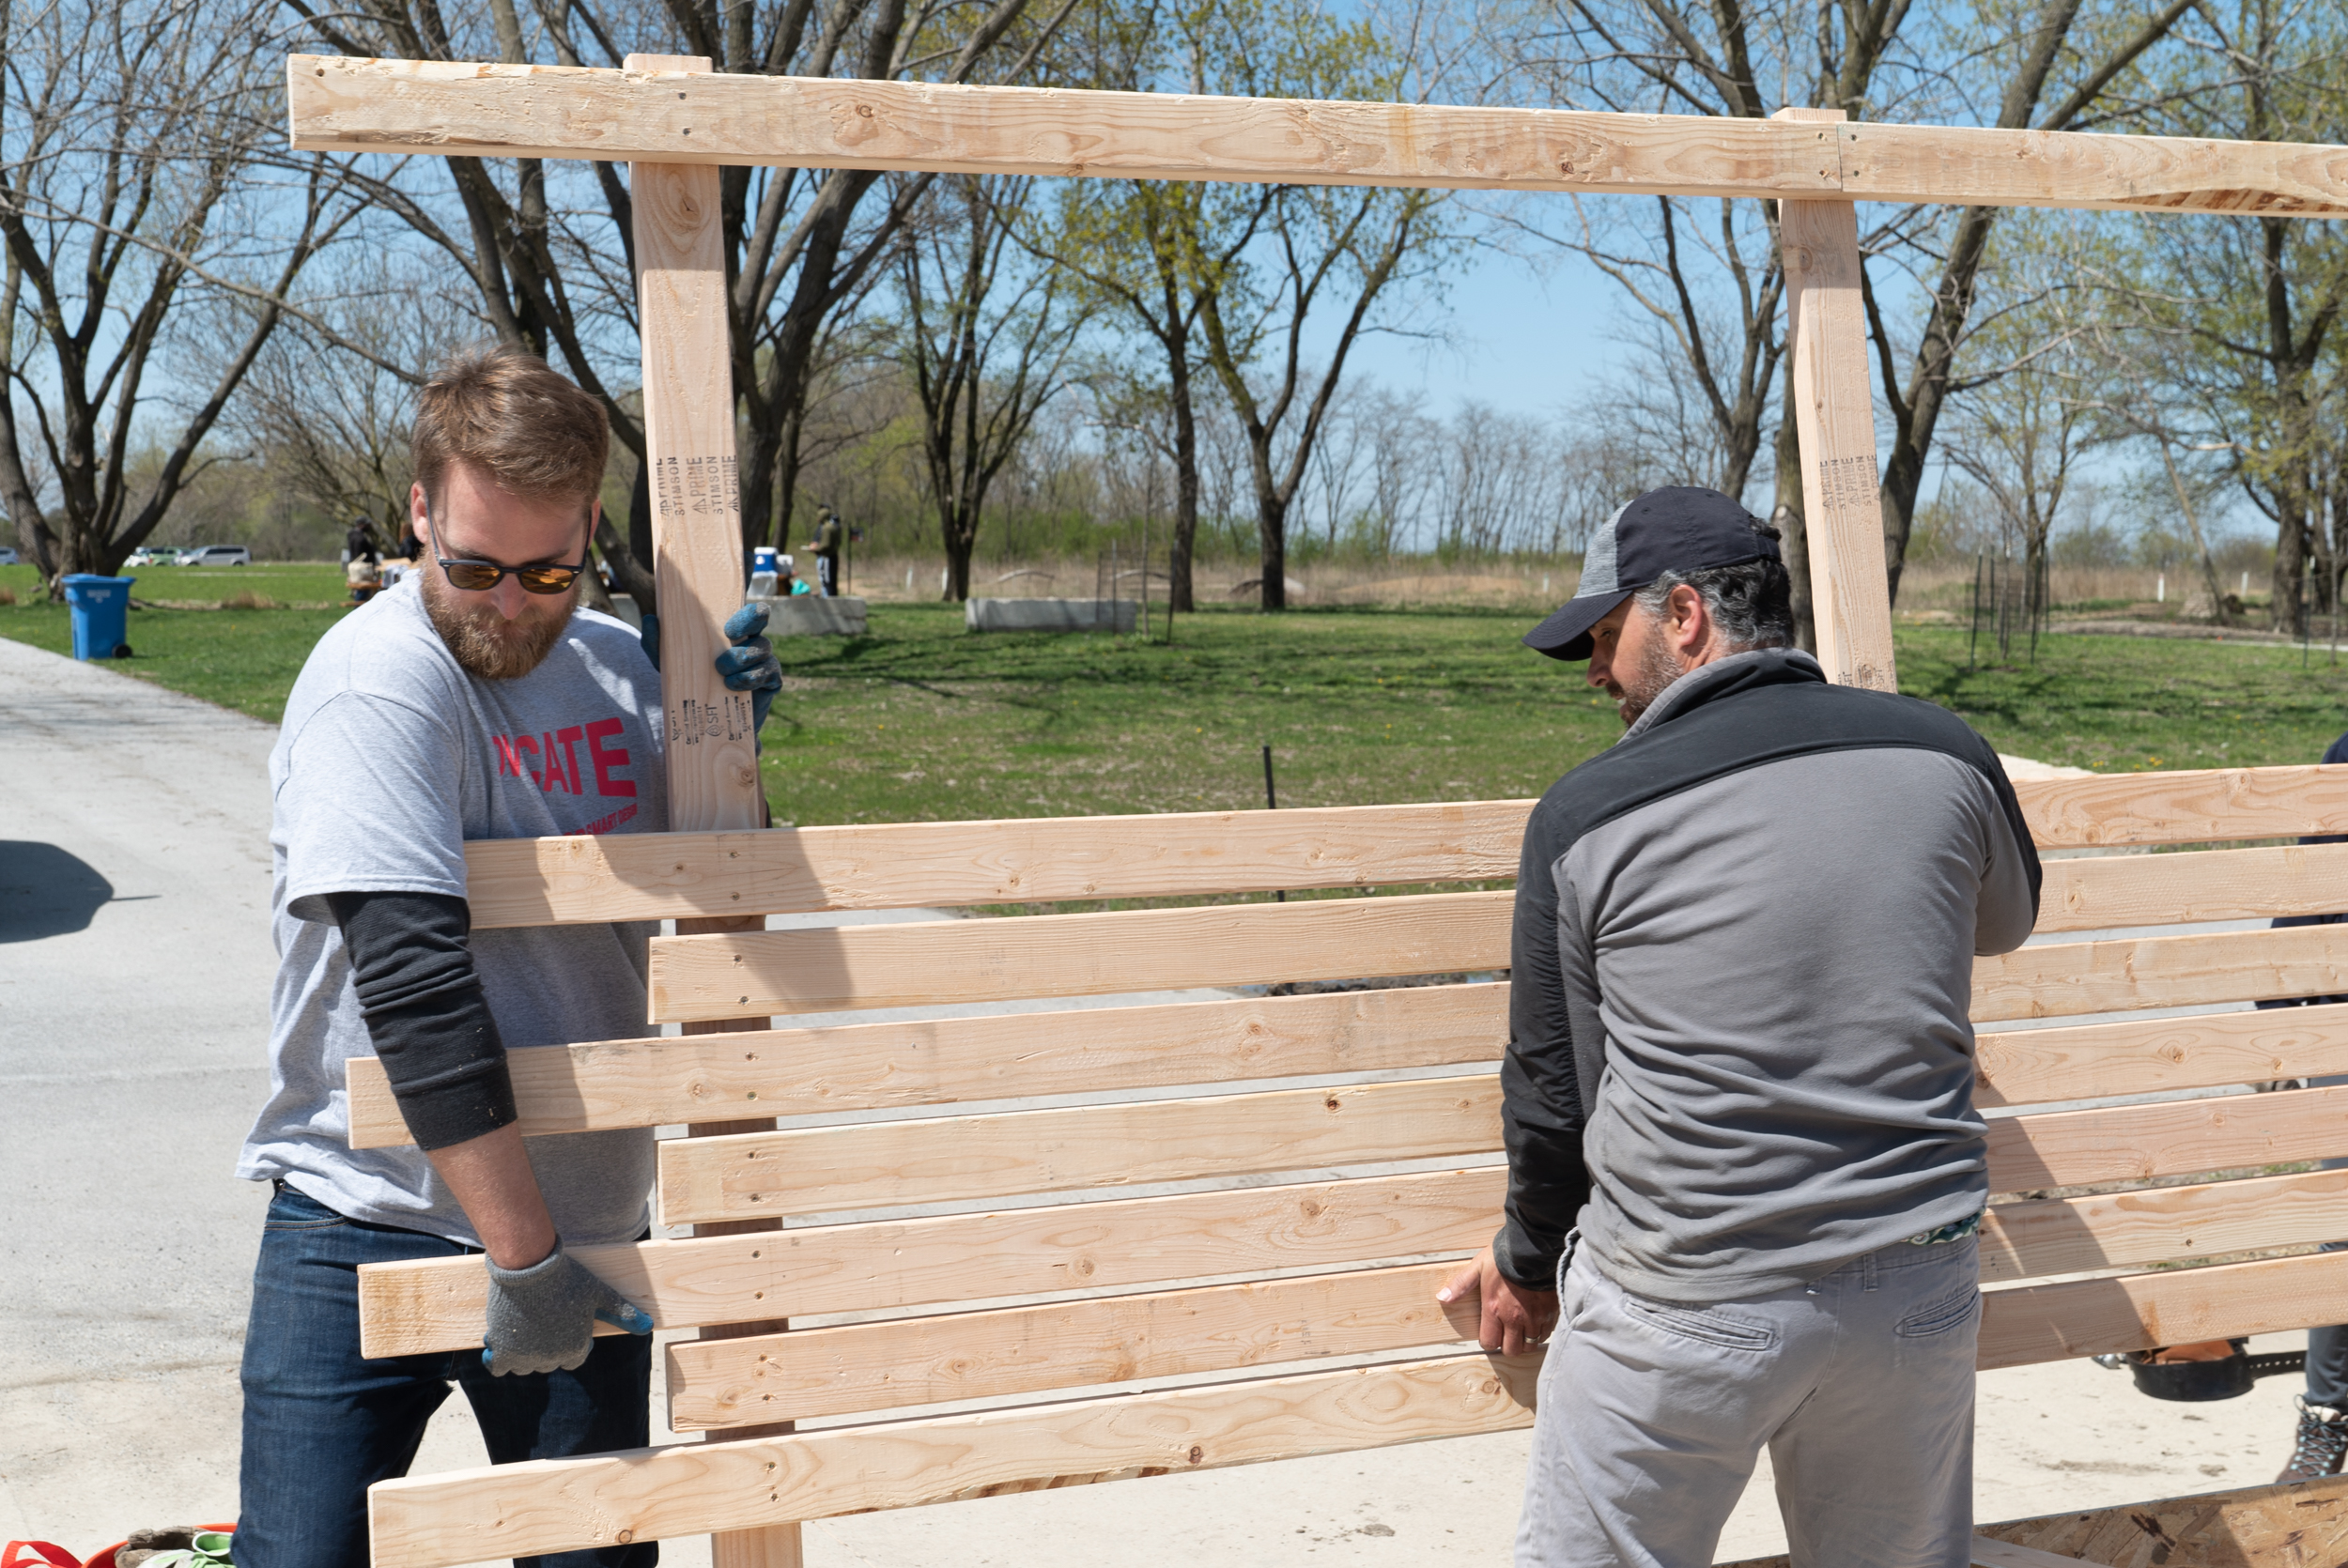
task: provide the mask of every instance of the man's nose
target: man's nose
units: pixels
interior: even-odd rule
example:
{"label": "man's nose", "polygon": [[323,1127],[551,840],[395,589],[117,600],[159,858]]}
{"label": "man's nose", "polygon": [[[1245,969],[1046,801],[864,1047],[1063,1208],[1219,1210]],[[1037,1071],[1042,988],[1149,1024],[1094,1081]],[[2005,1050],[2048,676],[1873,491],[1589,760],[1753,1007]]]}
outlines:
{"label": "man's nose", "polygon": [[1603,688],[1607,684],[1610,674],[1610,661],[1605,653],[1594,649],[1586,669],[1585,683],[1595,688]]}
{"label": "man's nose", "polygon": [[518,617],[527,603],[527,594],[517,576],[508,574],[490,592],[490,601],[503,618],[510,621]]}

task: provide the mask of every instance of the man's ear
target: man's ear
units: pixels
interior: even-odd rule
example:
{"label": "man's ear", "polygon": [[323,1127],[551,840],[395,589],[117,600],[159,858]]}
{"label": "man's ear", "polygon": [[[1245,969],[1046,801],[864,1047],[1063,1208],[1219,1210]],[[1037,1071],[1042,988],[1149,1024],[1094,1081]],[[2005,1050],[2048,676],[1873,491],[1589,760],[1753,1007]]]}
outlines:
{"label": "man's ear", "polygon": [[1710,632],[1707,607],[1701,593],[1690,585],[1683,584],[1675,588],[1670,596],[1671,617],[1670,635],[1676,651],[1685,653],[1692,653],[1708,640]]}

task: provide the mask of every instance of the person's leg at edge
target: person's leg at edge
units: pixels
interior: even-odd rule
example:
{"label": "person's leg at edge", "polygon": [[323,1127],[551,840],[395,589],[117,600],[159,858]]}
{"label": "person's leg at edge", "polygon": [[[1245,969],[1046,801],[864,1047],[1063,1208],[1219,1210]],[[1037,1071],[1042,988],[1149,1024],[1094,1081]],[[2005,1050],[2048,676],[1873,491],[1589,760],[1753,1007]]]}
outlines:
{"label": "person's leg at edge", "polygon": [[1900,1243],[1857,1260],[1815,1284],[1816,1298],[1836,1318],[1837,1354],[1815,1393],[1771,1439],[1770,1452],[1794,1568],[1966,1568],[1970,1561],[1974,1388],[1980,1316],[1976,1240],[1924,1246]]}
{"label": "person's leg at edge", "polygon": [[425,1234],[353,1222],[290,1187],[281,1187],[269,1206],[240,1373],[243,1391],[240,1499],[235,1550],[239,1568],[369,1568],[364,1494],[372,1483],[407,1473],[429,1418],[449,1393],[450,1358],[445,1354],[368,1360],[360,1356],[357,1268],[361,1263],[424,1259],[456,1254],[464,1248]]}
{"label": "person's leg at edge", "polygon": [[[649,1383],[653,1345],[650,1336],[619,1335],[596,1338],[587,1362],[574,1372],[493,1376],[481,1365],[477,1352],[457,1358],[458,1379],[472,1407],[493,1465],[644,1447],[649,1441]],[[657,1543],[648,1542],[516,1559],[516,1568],[652,1568],[658,1560]]]}
{"label": "person's leg at edge", "polygon": [[1710,1568],[1722,1530],[1751,1477],[1762,1444],[1800,1402],[1831,1350],[1831,1338],[1816,1331],[1823,1318],[1799,1291],[1711,1307],[1682,1307],[1630,1295],[1598,1270],[1583,1253],[1576,1255],[1563,1283],[1561,1321],[1540,1377],[1536,1425],[1515,1553],[1516,1568]]}

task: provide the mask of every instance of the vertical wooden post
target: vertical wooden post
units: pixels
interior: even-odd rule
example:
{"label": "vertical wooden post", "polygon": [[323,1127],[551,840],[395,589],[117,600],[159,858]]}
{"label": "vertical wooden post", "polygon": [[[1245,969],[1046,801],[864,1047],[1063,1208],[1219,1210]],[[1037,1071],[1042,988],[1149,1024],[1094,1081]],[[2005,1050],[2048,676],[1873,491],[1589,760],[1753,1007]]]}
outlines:
{"label": "vertical wooden post", "polygon": [[[1803,509],[1819,658],[1831,682],[1895,691],[1896,682],[1855,206],[1847,200],[1787,200],[1780,202],[1780,240],[1787,282],[1786,358],[1793,384],[1803,484]],[[1841,110],[1785,109],[1771,117],[1818,123],[1822,129],[1846,119]]]}
{"label": "vertical wooden post", "polygon": [[[718,168],[637,161],[631,167],[649,496],[653,506],[671,830],[698,831],[761,827],[764,814],[749,698],[725,689],[713,667],[726,618],[742,604],[743,562]],[[712,1535],[713,1568],[801,1568],[801,1530],[796,1523]],[[632,54],[625,62],[630,72],[709,72],[707,58]],[[763,916],[678,921],[681,935],[764,928]],[[767,1120],[691,1125],[691,1137],[773,1130]],[[766,1028],[772,1020],[759,1018],[685,1025],[688,1034]],[[695,1226],[696,1236],[777,1228],[775,1221]],[[703,1330],[708,1338],[782,1330],[780,1321]],[[788,1422],[728,1431],[728,1438],[788,1432]]]}

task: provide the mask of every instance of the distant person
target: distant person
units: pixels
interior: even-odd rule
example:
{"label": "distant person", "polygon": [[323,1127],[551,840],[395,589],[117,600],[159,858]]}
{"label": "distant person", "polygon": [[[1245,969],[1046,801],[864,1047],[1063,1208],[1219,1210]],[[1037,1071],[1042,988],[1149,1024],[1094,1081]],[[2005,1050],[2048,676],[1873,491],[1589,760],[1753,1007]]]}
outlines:
{"label": "distant person", "polygon": [[2041,876],[2030,836],[1993,747],[1945,709],[1910,698],[1828,683],[1817,661],[1794,648],[1789,586],[1773,531],[1719,492],[1676,486],[1639,496],[1598,531],[1576,596],[1522,639],[1552,658],[1588,661],[1587,682],[1614,699],[1627,733],[1551,788],[1529,819],[1517,887],[1502,1120],[1509,1172],[1504,1222],[1491,1247],[1447,1281],[1442,1299],[1481,1299],[1480,1344],[1514,1354],[1560,1330],[1543,1368],[1515,1560],[1520,1568],[1705,1568],[1765,1446],[1770,1452],[1794,1562],[1808,1568],[1967,1568],[1971,1542],[1973,1399],[1980,1304],[1976,1235],[1987,1200],[1985,1124],[1973,1108],[1972,956],[2018,947],[2033,927]]}
{"label": "distant person", "polygon": [[363,557],[353,557],[346,567],[347,583],[349,592],[348,602],[354,606],[365,604],[374,597],[382,585],[380,579],[381,568]]}
{"label": "distant person", "polygon": [[363,515],[354,518],[347,531],[343,560],[346,564],[362,559],[371,564],[379,563],[380,552],[377,534],[371,520]]}
{"label": "distant person", "polygon": [[844,530],[836,512],[826,505],[821,508],[815,537],[804,547],[816,556],[819,591],[826,597],[837,596],[839,592],[839,573]]}
{"label": "distant person", "polygon": [[[646,922],[472,930],[463,853],[471,840],[664,831],[668,824],[657,640],[577,604],[609,450],[603,407],[531,355],[501,349],[455,358],[421,389],[414,424],[410,517],[427,563],[363,616],[347,617],[317,642],[293,687],[270,760],[273,930],[281,963],[271,1003],[270,1094],[243,1146],[239,1176],[271,1183],[244,1345],[239,1568],[367,1568],[367,1486],[406,1472],[433,1412],[461,1387],[494,1465],[637,1447],[647,1442],[651,1320],[579,1263],[571,1249],[643,1237],[653,1161],[651,1129],[522,1139],[506,1051],[645,1033]],[[361,1356],[358,1269],[366,1263],[470,1257],[487,1273],[486,1349],[375,1360]],[[351,1149],[344,1064],[354,1055],[380,1058],[414,1145]],[[716,666],[733,689],[752,691],[753,728],[781,679],[753,608],[732,619]],[[649,1541],[534,1558],[548,1568],[647,1568],[658,1548]],[[628,1331],[592,1339],[598,1319]]]}
{"label": "distant person", "polygon": [[[2298,1415],[2293,1453],[2276,1479],[2280,1484],[2306,1482],[2340,1474],[2348,1456],[2348,1324],[2308,1329],[2304,1392],[2297,1398]],[[2334,914],[2278,917],[2271,923],[2277,929],[2348,922],[2348,914]],[[2328,994],[2258,1003],[2261,1009],[2348,1003],[2348,995]],[[2348,763],[2348,733],[2331,744],[2320,761],[2326,765]],[[2302,845],[2348,843],[2348,836],[2303,837]],[[2324,1077],[2309,1080],[2310,1087],[2348,1084],[2348,1077]],[[2348,1169],[2348,1159],[2322,1161],[2320,1169]],[[2324,1251],[2348,1250],[2348,1241],[2325,1243]]]}

